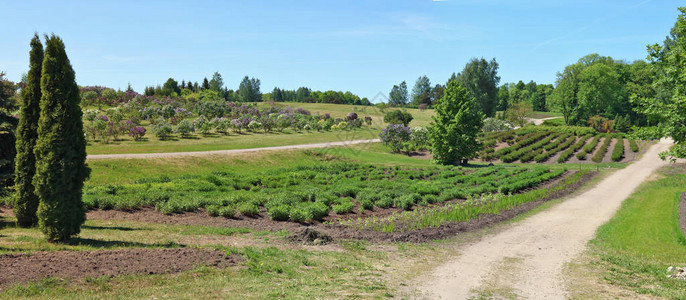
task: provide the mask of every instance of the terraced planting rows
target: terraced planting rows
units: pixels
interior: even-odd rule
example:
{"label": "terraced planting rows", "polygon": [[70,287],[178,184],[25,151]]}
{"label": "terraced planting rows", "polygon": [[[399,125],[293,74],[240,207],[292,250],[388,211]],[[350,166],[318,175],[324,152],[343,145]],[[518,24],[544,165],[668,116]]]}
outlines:
{"label": "terraced planting rows", "polygon": [[[566,163],[576,152],[576,158],[581,161],[585,161],[588,155],[592,155],[591,161],[597,163],[602,162],[613,141],[616,141],[612,150],[611,161],[619,162],[623,160],[625,156],[624,142],[625,136],[621,134],[596,133],[592,128],[578,127],[568,127],[529,128],[525,127],[521,129],[487,134],[481,138],[484,148],[479,154],[479,158],[484,161],[495,161],[499,160],[505,163],[512,163],[516,162],[525,163],[531,162],[542,163],[548,162],[559,153],[556,163]],[[629,138],[629,150],[634,153],[640,150],[637,141]]]}
{"label": "terraced planting rows", "polygon": [[[400,210],[409,210],[457,199],[469,199],[489,194],[515,194],[534,188],[547,181],[561,176],[565,171],[541,166],[513,167],[502,166],[478,168],[444,167],[411,168],[390,167],[345,163],[338,163],[329,165],[280,169],[248,175],[217,172],[202,176],[162,177],[142,179],[132,184],[87,186],[84,191],[84,202],[89,209],[108,209],[133,210],[144,207],[153,207],[164,213],[193,211],[203,208],[211,215],[229,217],[267,217],[276,221],[308,222],[323,219],[332,212],[340,217],[349,214],[379,208],[396,208]],[[496,198],[496,203],[500,203],[500,198]]]}

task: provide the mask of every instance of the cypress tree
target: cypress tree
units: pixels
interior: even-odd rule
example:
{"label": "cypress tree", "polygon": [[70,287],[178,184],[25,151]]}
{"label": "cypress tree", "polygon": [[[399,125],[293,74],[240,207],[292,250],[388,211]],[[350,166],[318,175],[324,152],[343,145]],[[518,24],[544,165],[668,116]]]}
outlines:
{"label": "cypress tree", "polygon": [[36,173],[32,182],[40,201],[38,209],[39,226],[49,241],[64,241],[80,232],[80,227],[85,221],[85,210],[82,200],[83,181],[89,176],[90,170],[85,163],[86,155],[86,144],[83,129],[79,90],[75,80],[75,75],[65,51],[64,42],[58,37],[54,35],[47,37],[42,70],[41,85],[40,117],[38,124],[38,137],[34,152],[36,159]]}
{"label": "cypress tree", "polygon": [[17,152],[15,170],[15,188],[16,192],[13,204],[19,227],[31,227],[37,225],[38,221],[36,213],[38,207],[39,201],[32,181],[35,174],[35,157],[33,151],[36,144],[39,114],[40,114],[41,86],[40,82],[43,59],[44,54],[43,47],[37,34],[36,33],[30,43],[31,47],[30,56],[30,68],[28,73],[26,86],[22,90],[21,97],[19,122],[17,130],[16,150]]}

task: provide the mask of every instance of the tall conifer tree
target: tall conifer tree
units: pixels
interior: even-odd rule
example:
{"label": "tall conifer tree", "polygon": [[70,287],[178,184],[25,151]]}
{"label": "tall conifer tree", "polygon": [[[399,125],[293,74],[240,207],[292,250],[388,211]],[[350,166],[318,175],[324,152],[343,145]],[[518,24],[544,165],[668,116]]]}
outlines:
{"label": "tall conifer tree", "polygon": [[33,182],[40,201],[38,209],[39,226],[49,241],[64,241],[80,232],[80,227],[85,221],[85,210],[82,200],[83,181],[89,176],[90,170],[85,163],[86,155],[82,118],[79,90],[75,80],[75,75],[65,51],[64,43],[58,36],[46,37],[46,45],[41,78],[41,87],[40,116],[38,126],[38,137],[34,153],[36,157],[36,172]]}
{"label": "tall conifer tree", "polygon": [[15,188],[16,192],[13,205],[16,218],[20,227],[31,227],[37,225],[38,221],[36,213],[38,207],[39,201],[38,197],[35,193],[35,189],[32,181],[35,174],[35,157],[33,153],[37,138],[38,121],[40,112],[41,88],[41,74],[44,52],[39,36],[36,33],[30,43],[31,47],[30,56],[30,67],[27,77],[26,85],[22,90],[20,108],[20,114],[17,132],[16,148],[17,152],[15,170]]}

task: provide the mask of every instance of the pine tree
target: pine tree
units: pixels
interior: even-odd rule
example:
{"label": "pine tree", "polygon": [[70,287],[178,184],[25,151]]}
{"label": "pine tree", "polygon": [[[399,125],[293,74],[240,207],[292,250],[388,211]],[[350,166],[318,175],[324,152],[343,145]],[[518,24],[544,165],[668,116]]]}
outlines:
{"label": "pine tree", "polygon": [[210,88],[210,85],[208,79],[205,77],[203,80],[202,84],[201,89],[206,90]]}
{"label": "pine tree", "polygon": [[462,85],[458,80],[453,80],[448,83],[443,97],[439,100],[435,106],[436,115],[432,117],[432,123],[429,129],[429,134],[433,142],[432,149],[432,153],[435,160],[441,164],[467,164],[468,159],[475,157],[480,145],[476,139],[477,135],[480,131],[483,125],[483,115],[480,111],[480,107],[476,100]]}
{"label": "pine tree", "polygon": [[38,137],[34,151],[36,159],[36,172],[33,182],[40,201],[38,209],[39,226],[49,241],[64,241],[80,232],[80,227],[85,221],[85,210],[82,200],[83,181],[89,176],[90,170],[85,163],[86,155],[81,109],[79,105],[80,99],[78,86],[75,81],[75,75],[65,51],[64,42],[58,37],[54,35],[47,37],[42,70],[41,85],[40,117],[38,124]]}
{"label": "pine tree", "polygon": [[40,82],[44,54],[43,47],[37,34],[36,33],[30,43],[31,47],[30,56],[30,67],[27,77],[27,85],[22,89],[21,98],[19,123],[17,129],[15,177],[15,188],[16,192],[13,205],[15,214],[19,226],[24,227],[31,227],[37,225],[38,221],[36,213],[39,202],[34,186],[32,182],[35,172],[35,165],[36,161],[33,151],[36,144],[37,137],[38,121],[40,113],[41,86]]}

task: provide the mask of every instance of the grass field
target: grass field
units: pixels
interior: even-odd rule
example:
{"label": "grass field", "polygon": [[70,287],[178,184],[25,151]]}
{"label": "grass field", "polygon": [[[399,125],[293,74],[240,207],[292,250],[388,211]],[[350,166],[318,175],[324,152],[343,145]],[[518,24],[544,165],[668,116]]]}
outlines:
{"label": "grass field", "polygon": [[668,278],[666,269],[670,266],[679,267],[686,266],[686,239],[678,224],[678,204],[681,193],[685,191],[686,181],[686,165],[678,164],[666,167],[659,171],[658,178],[652,181],[644,183],[632,196],[627,199],[613,219],[598,230],[597,236],[592,242],[591,261],[588,267],[596,273],[600,278],[596,279],[612,285],[638,293],[674,299],[686,299],[686,281]]}

